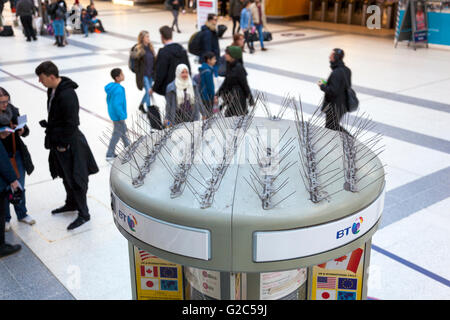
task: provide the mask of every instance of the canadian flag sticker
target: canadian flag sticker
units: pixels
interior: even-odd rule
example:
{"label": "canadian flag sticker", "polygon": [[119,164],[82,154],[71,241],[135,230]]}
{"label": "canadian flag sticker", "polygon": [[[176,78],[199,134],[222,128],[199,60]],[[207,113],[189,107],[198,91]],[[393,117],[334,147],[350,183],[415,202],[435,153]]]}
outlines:
{"label": "canadian flag sticker", "polygon": [[153,277],[157,278],[158,276],[158,268],[157,266],[145,265],[141,265],[141,277]]}
{"label": "canadian flag sticker", "polygon": [[316,290],[316,300],[336,300],[336,291],[334,290]]}
{"label": "canadian flag sticker", "polygon": [[141,289],[144,290],[159,290],[159,279],[141,278]]}

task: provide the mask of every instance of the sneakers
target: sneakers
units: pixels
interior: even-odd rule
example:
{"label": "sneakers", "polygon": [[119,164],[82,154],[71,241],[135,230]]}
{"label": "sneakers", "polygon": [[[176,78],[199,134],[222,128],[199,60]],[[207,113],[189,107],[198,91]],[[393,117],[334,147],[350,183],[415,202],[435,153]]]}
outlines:
{"label": "sneakers", "polygon": [[78,216],[77,219],[72,222],[67,228],[67,230],[72,230],[76,228],[77,228],[90,220],[90,217],[84,217]]}
{"label": "sneakers", "polygon": [[24,223],[25,223],[31,226],[32,225],[33,225],[37,222],[29,215],[26,216],[26,217],[18,221]]}
{"label": "sneakers", "polygon": [[115,155],[111,156],[106,156],[106,161],[113,161],[117,156],[118,155]]}
{"label": "sneakers", "polygon": [[0,258],[10,255],[14,253],[15,253],[21,249],[21,245],[13,245],[5,243],[6,244],[4,244],[0,246]]}
{"label": "sneakers", "polygon": [[5,222],[5,232],[9,232],[11,230],[11,226],[10,222]]}
{"label": "sneakers", "polygon": [[57,214],[70,211],[75,211],[78,209],[76,208],[75,208],[64,205],[64,206],[61,207],[53,210],[50,212],[53,214]]}

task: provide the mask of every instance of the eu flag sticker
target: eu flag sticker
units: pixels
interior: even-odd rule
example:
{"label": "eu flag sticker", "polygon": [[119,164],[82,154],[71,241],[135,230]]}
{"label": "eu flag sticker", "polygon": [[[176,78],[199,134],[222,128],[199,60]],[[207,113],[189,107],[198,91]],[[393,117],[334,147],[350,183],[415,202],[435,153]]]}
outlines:
{"label": "eu flag sticker", "polygon": [[355,290],[357,289],[357,279],[353,278],[339,278],[338,283],[338,289]]}
{"label": "eu flag sticker", "polygon": [[160,267],[160,277],[163,278],[172,278],[177,279],[178,277],[178,272],[176,267]]}
{"label": "eu flag sticker", "polygon": [[342,291],[338,291],[337,301],[338,300],[356,300],[356,292],[350,292]]}

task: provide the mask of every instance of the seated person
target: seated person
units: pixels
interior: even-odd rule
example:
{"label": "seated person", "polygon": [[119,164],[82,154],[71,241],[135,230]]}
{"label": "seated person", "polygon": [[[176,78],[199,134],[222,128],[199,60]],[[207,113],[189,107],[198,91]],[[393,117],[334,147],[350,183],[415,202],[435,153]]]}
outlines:
{"label": "seated person", "polygon": [[92,3],[91,5],[87,6],[87,12],[91,18],[92,23],[95,25],[99,24],[98,25],[98,29],[102,32],[105,32],[101,20],[97,18],[98,14],[97,10],[95,9],[95,5]]}

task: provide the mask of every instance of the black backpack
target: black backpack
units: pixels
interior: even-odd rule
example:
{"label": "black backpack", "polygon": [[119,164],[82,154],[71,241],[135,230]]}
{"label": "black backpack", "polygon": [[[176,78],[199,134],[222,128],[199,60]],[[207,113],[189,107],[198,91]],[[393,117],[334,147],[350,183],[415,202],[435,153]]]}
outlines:
{"label": "black backpack", "polygon": [[192,35],[188,43],[188,52],[197,56],[200,56],[202,53],[202,42],[201,44],[202,38],[202,31],[198,31]]}
{"label": "black backpack", "polygon": [[137,45],[135,45],[131,48],[128,62],[128,66],[130,70],[134,73],[136,73],[135,67],[136,63],[136,59],[132,58],[132,53],[136,46]]}

